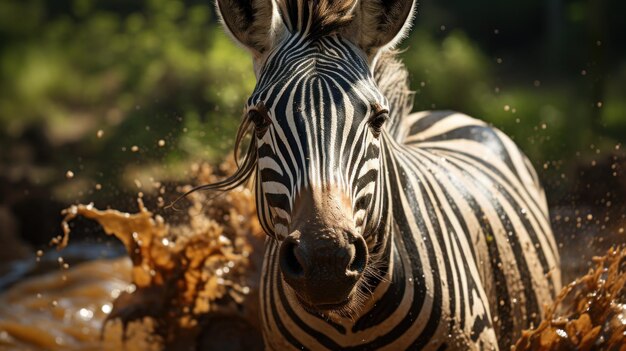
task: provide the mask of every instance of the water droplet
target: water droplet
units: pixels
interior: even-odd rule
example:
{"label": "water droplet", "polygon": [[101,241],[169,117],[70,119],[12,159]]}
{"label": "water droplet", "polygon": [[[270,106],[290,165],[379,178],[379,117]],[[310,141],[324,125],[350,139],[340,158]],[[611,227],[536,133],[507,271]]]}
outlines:
{"label": "water droplet", "polygon": [[86,320],[91,320],[93,317],[93,311],[90,310],[85,308],[81,308],[78,313],[81,319]]}
{"label": "water droplet", "polygon": [[112,310],[112,305],[108,303],[101,306],[101,311],[106,314],[109,314]]}

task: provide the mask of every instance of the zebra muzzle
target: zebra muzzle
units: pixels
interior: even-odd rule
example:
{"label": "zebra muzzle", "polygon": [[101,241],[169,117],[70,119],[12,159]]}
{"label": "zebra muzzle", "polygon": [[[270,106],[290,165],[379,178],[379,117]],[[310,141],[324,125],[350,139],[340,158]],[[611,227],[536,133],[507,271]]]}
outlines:
{"label": "zebra muzzle", "polygon": [[285,239],[281,245],[279,256],[280,267],[285,281],[294,291],[301,302],[316,309],[323,310],[331,310],[349,303],[356,286],[364,271],[368,260],[368,252],[366,244],[362,237],[346,231],[328,229],[317,232],[311,232],[303,233],[299,231],[295,231]]}

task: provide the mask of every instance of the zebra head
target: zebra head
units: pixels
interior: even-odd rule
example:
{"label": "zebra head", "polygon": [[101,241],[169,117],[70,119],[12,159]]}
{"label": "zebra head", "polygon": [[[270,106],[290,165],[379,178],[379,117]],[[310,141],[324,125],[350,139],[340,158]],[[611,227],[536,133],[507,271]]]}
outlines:
{"label": "zebra head", "polygon": [[238,141],[251,131],[252,142],[237,173],[223,184],[235,185],[252,175],[256,175],[257,203],[259,218],[264,230],[279,243],[278,260],[283,279],[291,289],[288,296],[312,311],[341,311],[354,308],[367,289],[367,277],[378,256],[376,251],[384,239],[382,226],[385,207],[381,200],[385,188],[382,156],[386,135],[385,126],[390,115],[389,103],[372,76],[372,68],[380,54],[401,39],[409,24],[414,5],[414,0],[255,0],[249,1],[217,0],[217,8],[224,26],[234,39],[252,54],[258,84],[247,103]]}

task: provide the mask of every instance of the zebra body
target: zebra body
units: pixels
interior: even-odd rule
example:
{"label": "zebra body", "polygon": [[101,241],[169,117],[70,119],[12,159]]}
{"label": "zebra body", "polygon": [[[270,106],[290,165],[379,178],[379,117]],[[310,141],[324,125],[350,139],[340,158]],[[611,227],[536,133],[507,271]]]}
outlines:
{"label": "zebra body", "polygon": [[[215,187],[230,188],[255,174],[259,219],[268,235],[261,285],[261,321],[268,350],[405,349],[506,349],[532,323],[539,323],[544,304],[552,300],[560,286],[559,257],[549,223],[545,197],[531,164],[508,137],[480,121],[456,112],[410,112],[412,96],[408,90],[406,70],[386,49],[402,36],[412,15],[414,2],[402,0],[384,2],[376,0],[308,1],[273,0],[245,2],[218,0],[218,11],[229,33],[253,54],[258,83],[248,102],[238,141],[251,129],[255,135],[237,175]],[[362,24],[379,21],[373,32]],[[395,25],[389,18],[401,18]]]}

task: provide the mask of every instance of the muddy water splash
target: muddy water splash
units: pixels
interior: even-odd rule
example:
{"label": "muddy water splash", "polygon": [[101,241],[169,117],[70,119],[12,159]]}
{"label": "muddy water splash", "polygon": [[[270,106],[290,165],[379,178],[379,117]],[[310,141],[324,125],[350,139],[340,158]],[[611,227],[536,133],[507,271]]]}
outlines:
{"label": "muddy water splash", "polygon": [[545,318],[535,330],[524,331],[522,336],[515,346],[515,350],[544,350],[548,351],[573,350],[587,351],[594,350],[626,351],[626,248],[609,250],[606,256],[599,258],[595,258],[596,266],[589,273],[563,288],[554,303],[546,312]]}
{"label": "muddy water splash", "polygon": [[[78,350],[121,349],[121,323],[112,323],[105,339],[100,341],[100,326],[112,308],[112,302],[116,296],[129,287],[131,263],[125,259],[100,260],[80,265],[63,272],[57,272],[23,282],[14,287],[0,297],[0,350]],[[129,340],[129,345],[135,349],[150,349],[151,340],[146,332],[147,328],[138,328],[134,325],[129,328],[129,333],[136,336]]]}
{"label": "muddy water splash", "polygon": [[[1,298],[0,316],[9,316],[10,321],[0,322],[0,347],[12,349],[120,349],[121,344],[128,350],[161,349],[191,349],[213,347],[244,332],[247,337],[230,344],[230,349],[240,349],[247,344],[247,349],[259,349],[261,344],[258,328],[257,292],[259,271],[261,266],[263,234],[258,222],[252,193],[247,189],[241,188],[220,196],[209,197],[201,192],[190,195],[191,204],[181,225],[168,225],[162,217],[152,213],[138,200],[139,211],[133,214],[110,210],[99,211],[90,205],[76,205],[65,210],[64,235],[53,240],[62,248],[68,243],[70,231],[68,222],[79,216],[94,220],[101,224],[107,234],[115,236],[123,243],[130,258],[111,261],[98,260],[16,286]],[[209,166],[194,166],[198,184],[213,182],[217,179]],[[220,330],[219,325],[227,325],[231,330]],[[207,330],[219,334],[219,339]]]}

